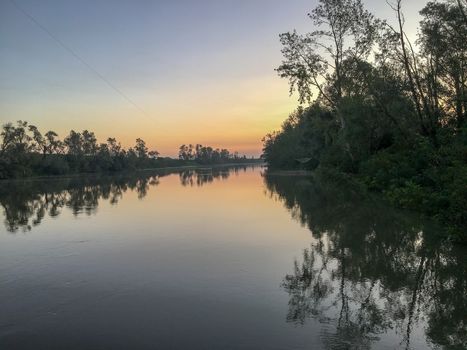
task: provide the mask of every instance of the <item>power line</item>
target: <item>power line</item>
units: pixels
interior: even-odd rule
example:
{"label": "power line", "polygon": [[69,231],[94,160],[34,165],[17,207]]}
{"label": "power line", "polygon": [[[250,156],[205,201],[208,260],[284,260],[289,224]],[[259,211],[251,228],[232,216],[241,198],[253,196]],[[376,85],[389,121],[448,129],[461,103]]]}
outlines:
{"label": "power line", "polygon": [[134,106],[137,109],[144,115],[150,119],[149,115],[130,98],[117,87],[103,76],[103,75],[77,54],[71,47],[67,45],[37,20],[20,6],[19,6],[15,0],[10,0],[13,5],[22,13],[41,29],[57,43],[64,49],[84,65],[99,78],[128,102]]}

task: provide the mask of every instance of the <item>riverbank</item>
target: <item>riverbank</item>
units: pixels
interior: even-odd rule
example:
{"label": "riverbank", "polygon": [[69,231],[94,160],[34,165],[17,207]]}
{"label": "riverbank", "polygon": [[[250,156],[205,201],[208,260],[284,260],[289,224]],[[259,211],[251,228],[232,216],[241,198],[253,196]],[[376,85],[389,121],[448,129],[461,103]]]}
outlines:
{"label": "riverbank", "polygon": [[257,161],[259,162],[233,163],[214,164],[210,165],[202,164],[192,165],[170,166],[153,168],[149,168],[129,170],[124,170],[112,172],[101,172],[75,173],[59,175],[42,175],[23,177],[18,178],[0,179],[0,185],[11,182],[42,180],[64,179],[69,178],[87,177],[108,176],[113,176],[134,174],[148,172],[161,172],[170,171],[191,170],[213,168],[251,166],[265,166],[266,164],[262,161]]}
{"label": "riverbank", "polygon": [[[462,218],[464,214],[461,206],[454,207],[440,204],[442,196],[449,198],[444,200],[444,203],[454,202],[453,198],[457,198],[458,193],[454,191],[450,192],[447,187],[443,189],[439,189],[435,192],[424,191],[420,186],[412,185],[411,191],[407,190],[403,191],[400,187],[396,187],[394,184],[385,188],[377,188],[370,182],[368,178],[361,174],[351,174],[340,172],[335,169],[329,168],[320,168],[313,170],[298,170],[276,169],[272,168],[268,170],[267,175],[276,177],[299,176],[304,176],[312,178],[323,186],[335,186],[339,188],[343,191],[350,191],[360,198],[370,198],[374,201],[380,201],[385,203],[390,207],[416,213],[419,215],[435,222],[440,229],[440,233],[437,237],[446,238],[452,241],[463,245],[467,245],[467,229]],[[430,201],[430,198],[438,198],[438,201]],[[457,186],[456,182],[452,182],[451,187]],[[410,187],[410,183],[405,186]]]}

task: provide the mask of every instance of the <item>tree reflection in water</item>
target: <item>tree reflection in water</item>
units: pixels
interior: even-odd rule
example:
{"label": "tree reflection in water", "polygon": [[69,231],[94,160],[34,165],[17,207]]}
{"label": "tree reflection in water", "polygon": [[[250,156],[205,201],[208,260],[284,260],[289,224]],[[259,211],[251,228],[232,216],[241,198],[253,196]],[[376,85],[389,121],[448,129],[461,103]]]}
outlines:
{"label": "tree reflection in water", "polygon": [[75,216],[82,214],[90,215],[96,212],[100,200],[106,200],[113,204],[117,204],[127,190],[136,191],[139,198],[143,198],[146,194],[149,187],[158,184],[159,175],[140,175],[136,177],[127,175],[118,176],[104,176],[57,178],[44,180],[31,180],[8,182],[0,184],[0,204],[3,208],[5,226],[9,232],[28,231],[33,227],[40,224],[45,215],[55,217],[59,215],[64,207],[70,209]]}
{"label": "tree reflection in water", "polygon": [[235,167],[223,167],[209,169],[171,170],[160,170],[156,172],[141,172],[133,174],[122,174],[111,176],[95,176],[61,177],[43,180],[37,179],[18,181],[7,181],[0,183],[0,204],[3,209],[6,230],[13,233],[21,230],[25,232],[40,224],[45,216],[55,217],[59,215],[64,208],[68,208],[76,216],[83,214],[90,215],[96,213],[100,201],[104,200],[114,205],[120,201],[128,190],[136,192],[139,199],[143,199],[147,194],[150,188],[158,185],[160,178],[172,174],[179,174],[181,185],[200,186],[214,181],[228,178],[230,174],[248,170],[246,165]]}
{"label": "tree reflection in water", "polygon": [[238,167],[224,168],[226,167],[212,168],[197,168],[184,170],[179,173],[180,181],[183,186],[202,186],[205,184],[211,183],[215,180],[224,180],[229,177],[231,172],[236,173],[241,170],[246,171],[247,166],[236,166]]}
{"label": "tree reflection in water", "polygon": [[358,191],[350,186],[336,186],[308,176],[286,176],[267,174],[263,177],[270,196],[284,203],[294,218],[309,228],[315,241],[310,247],[303,250],[303,256],[294,262],[293,272],[283,279],[282,286],[289,295],[288,322],[301,325],[311,318],[323,323],[323,342],[329,349],[369,349],[386,332],[395,333],[398,339],[397,347],[411,349],[412,331],[416,326],[423,327],[427,342],[448,349],[467,349],[467,253],[465,247],[454,246],[448,242],[440,242],[434,225],[424,222],[415,216],[389,209],[380,203],[358,195]]}

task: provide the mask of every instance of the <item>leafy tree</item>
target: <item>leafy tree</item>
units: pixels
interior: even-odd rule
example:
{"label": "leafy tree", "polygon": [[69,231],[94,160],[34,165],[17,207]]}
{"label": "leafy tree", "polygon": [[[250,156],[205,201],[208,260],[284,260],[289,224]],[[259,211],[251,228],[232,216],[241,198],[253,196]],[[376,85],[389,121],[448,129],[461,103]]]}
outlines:
{"label": "leafy tree", "polygon": [[71,130],[68,136],[64,139],[64,143],[67,148],[67,150],[68,154],[76,156],[84,154],[83,153],[83,138],[81,134],[81,133],[76,132],[73,130]]}
{"label": "leafy tree", "polygon": [[376,22],[372,14],[364,9],[361,0],[320,0],[317,7],[308,15],[318,29],[304,35],[300,35],[295,31],[281,34],[280,39],[283,46],[282,52],[284,56],[284,60],[277,70],[280,76],[289,79],[290,93],[297,89],[300,103],[310,102],[316,89],[321,99],[338,113],[341,128],[344,129],[346,125],[344,115],[339,112],[339,103],[346,93],[343,86],[343,82],[345,73],[343,65],[348,61],[363,60],[369,56],[376,36]]}
{"label": "leafy tree", "polygon": [[418,41],[411,43],[405,32],[405,20],[401,0],[392,5],[397,25],[392,27],[388,22],[375,19],[358,0],[321,0],[309,16],[317,29],[303,36],[294,31],[280,35],[284,59],[277,70],[281,77],[288,78],[291,93],[297,90],[300,104],[310,103],[290,115],[279,131],[269,133],[263,140],[263,156],[270,166],[278,168],[332,169],[336,172],[351,173],[371,189],[382,192],[387,199],[396,205],[422,211],[443,221],[451,228],[455,239],[463,240],[467,219],[467,205],[463,183],[467,169],[467,130],[465,121],[467,116],[467,27],[465,19],[465,0],[455,1],[449,0],[428,2],[422,10]]}
{"label": "leafy tree", "polygon": [[63,142],[58,139],[57,140],[58,134],[53,131],[49,131],[44,135],[45,137],[44,154],[55,154],[53,153],[59,154],[63,153],[63,146],[64,148]]}
{"label": "leafy tree", "polygon": [[432,109],[438,111],[442,120],[453,120],[455,127],[460,128],[464,125],[467,107],[467,26],[458,7],[452,3],[446,2],[429,2],[421,12],[423,18],[420,24],[420,36],[419,41],[424,59],[422,63],[423,74],[429,103]]}
{"label": "leafy tree", "polygon": [[98,148],[97,141],[97,140],[94,133],[87,130],[82,131],[82,150],[84,154],[88,156],[92,156],[96,154]]}
{"label": "leafy tree", "polygon": [[114,138],[108,138],[107,141],[108,150],[109,150],[111,156],[116,156],[120,154],[122,150],[121,144]]}
{"label": "leafy tree", "polygon": [[136,140],[136,144],[134,148],[134,150],[138,158],[144,159],[148,157],[148,149],[144,140],[137,138]]}
{"label": "leafy tree", "polygon": [[148,157],[151,159],[157,159],[157,157],[158,157],[160,153],[156,150],[152,150],[148,152]]}

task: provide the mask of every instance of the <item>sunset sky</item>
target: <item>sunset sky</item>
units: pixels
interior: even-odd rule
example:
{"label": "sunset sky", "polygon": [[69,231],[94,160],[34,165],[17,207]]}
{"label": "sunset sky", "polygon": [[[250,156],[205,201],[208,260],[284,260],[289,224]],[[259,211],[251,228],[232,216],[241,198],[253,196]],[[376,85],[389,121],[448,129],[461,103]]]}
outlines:
{"label": "sunset sky", "polygon": [[[63,138],[70,129],[94,131],[100,142],[113,135],[127,147],[133,145],[136,137],[142,137],[152,149],[157,149],[164,155],[175,156],[181,143],[199,143],[236,150],[243,154],[258,156],[261,152],[261,138],[268,132],[278,128],[282,122],[297,105],[296,98],[288,96],[287,82],[279,78],[273,70],[281,61],[279,33],[294,29],[304,32],[313,28],[306,15],[317,3],[312,0],[175,0],[171,1],[127,0],[1,0],[0,5],[0,123],[22,119],[37,125],[42,131],[55,130]],[[421,0],[405,0],[408,31],[414,36],[419,11],[426,2]],[[368,8],[379,17],[387,18],[394,16],[384,0],[367,1]],[[56,41],[63,43],[75,56]]]}

